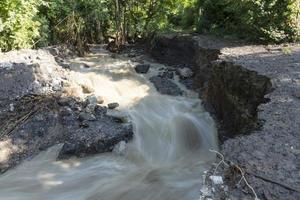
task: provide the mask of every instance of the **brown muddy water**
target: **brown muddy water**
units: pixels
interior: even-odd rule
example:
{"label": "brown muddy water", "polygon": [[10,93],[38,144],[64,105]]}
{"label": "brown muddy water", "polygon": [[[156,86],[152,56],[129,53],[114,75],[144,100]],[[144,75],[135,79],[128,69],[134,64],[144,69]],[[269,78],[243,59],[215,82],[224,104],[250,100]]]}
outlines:
{"label": "brown muddy water", "polygon": [[[134,63],[124,58],[113,59],[103,50],[83,58],[73,59],[72,69],[70,73],[70,79],[79,84],[88,84],[94,88],[96,94],[104,97],[105,103],[116,102],[120,104],[119,110],[128,114],[134,125],[134,140],[125,146],[121,145],[113,152],[80,159],[75,158],[64,161],[57,161],[56,157],[61,145],[56,146],[0,176],[0,200],[137,200],[172,200],[176,199],[187,200],[199,199],[199,190],[201,186],[203,173],[215,158],[208,149],[217,149],[216,127],[213,120],[203,108],[197,95],[181,86],[176,77],[175,81],[184,90],[185,95],[181,97],[175,97],[159,94],[148,79],[159,72],[164,66],[153,62],[149,73],[145,75],[137,74],[134,70]],[[84,98],[84,94],[77,92],[75,87],[73,93]],[[91,68],[84,68],[80,64],[85,63],[91,66]]]}

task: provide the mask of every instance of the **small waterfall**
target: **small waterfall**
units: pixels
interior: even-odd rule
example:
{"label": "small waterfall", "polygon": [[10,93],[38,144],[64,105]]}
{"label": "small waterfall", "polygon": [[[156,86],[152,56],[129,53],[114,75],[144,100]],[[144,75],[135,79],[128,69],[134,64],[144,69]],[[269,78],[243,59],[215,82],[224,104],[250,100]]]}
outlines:
{"label": "small waterfall", "polygon": [[[201,101],[190,91],[186,90],[187,95],[183,97],[174,97],[158,94],[152,85],[148,80],[149,76],[156,74],[161,65],[153,65],[150,72],[144,76],[135,73],[130,62],[120,59],[113,59],[101,54],[93,54],[89,57],[74,60],[73,70],[70,75],[77,83],[88,82],[95,89],[95,93],[104,97],[106,103],[113,102],[119,102],[122,111],[127,112],[131,117],[134,127],[135,137],[127,146],[125,153],[121,155],[114,153],[107,153],[80,159],[72,159],[64,161],[56,161],[57,154],[61,146],[56,146],[40,154],[30,161],[26,161],[17,167],[0,176],[0,200],[122,200],[172,200],[176,199],[185,200],[198,199],[202,173],[214,159],[214,155],[209,152],[210,148],[217,149],[216,129],[213,120],[201,105]],[[82,69],[78,63],[86,62],[93,67],[89,69]]]}

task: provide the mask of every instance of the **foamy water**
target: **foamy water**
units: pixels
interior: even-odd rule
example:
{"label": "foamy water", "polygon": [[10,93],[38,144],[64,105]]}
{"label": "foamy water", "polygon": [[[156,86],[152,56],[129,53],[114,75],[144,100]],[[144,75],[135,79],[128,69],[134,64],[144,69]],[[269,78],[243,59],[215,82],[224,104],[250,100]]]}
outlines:
{"label": "foamy water", "polygon": [[[185,90],[186,95],[182,97],[173,97],[159,94],[148,80],[150,76],[157,74],[162,65],[154,64],[147,75],[136,74],[133,68],[133,63],[125,59],[111,59],[104,50],[84,58],[80,58],[73,60],[72,70],[70,74],[72,80],[79,84],[87,84],[95,89],[95,94],[104,97],[105,103],[118,102],[122,111],[129,114],[134,125],[134,139],[127,146],[126,151],[122,154],[110,153],[102,154],[81,159],[73,159],[65,161],[56,161],[56,157],[61,145],[56,146],[40,154],[32,160],[28,161],[0,176],[0,199],[7,200],[107,200],[190,200],[199,198],[199,192],[202,182],[201,178],[204,171],[214,159],[214,155],[210,153],[209,149],[217,149],[216,130],[213,120],[202,107],[200,101],[192,91]],[[75,93],[83,98],[84,94],[80,93],[80,88],[73,88]],[[79,63],[89,64],[92,68],[82,68]]]}

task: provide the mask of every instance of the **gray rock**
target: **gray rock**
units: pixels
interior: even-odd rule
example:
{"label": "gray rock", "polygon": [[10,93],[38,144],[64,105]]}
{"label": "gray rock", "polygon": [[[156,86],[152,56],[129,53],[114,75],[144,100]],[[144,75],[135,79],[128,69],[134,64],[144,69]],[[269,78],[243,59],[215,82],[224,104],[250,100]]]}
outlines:
{"label": "gray rock", "polygon": [[70,69],[71,68],[70,63],[64,62],[60,62],[59,65],[66,69]]}
{"label": "gray rock", "polygon": [[81,84],[82,92],[86,94],[89,94],[94,92],[95,91],[93,87],[91,85],[85,84]]}
{"label": "gray rock", "polygon": [[127,123],[131,120],[129,120],[129,115],[126,114],[126,113],[114,110],[108,110],[107,112],[107,116],[109,116],[113,118],[118,120],[119,121],[123,123]]}
{"label": "gray rock", "polygon": [[109,103],[108,106],[109,109],[114,109],[120,106],[119,105],[118,103]]}
{"label": "gray rock", "polygon": [[160,76],[164,78],[173,79],[174,77],[174,72],[172,71],[166,71],[162,72]]}
{"label": "gray rock", "polygon": [[189,78],[193,76],[193,72],[190,68],[184,67],[186,68],[178,69],[178,72],[181,78]]}
{"label": "gray rock", "polygon": [[107,120],[105,121],[98,121],[90,122],[88,128],[79,129],[65,142],[60,152],[59,151],[58,159],[67,159],[74,156],[77,157],[83,157],[94,154],[107,152],[111,152],[118,143],[122,141],[129,141],[133,136],[132,126],[124,126],[112,121]]}
{"label": "gray rock", "polygon": [[91,95],[86,98],[86,103],[88,104],[97,105],[97,101],[98,101],[97,97],[95,95]]}
{"label": "gray rock", "polygon": [[78,116],[79,121],[83,122],[84,121],[95,121],[96,119],[96,118],[93,114],[85,112],[82,112],[79,114],[79,118]]}
{"label": "gray rock", "polygon": [[150,65],[148,64],[139,64],[135,66],[135,70],[136,72],[141,74],[145,74],[149,71],[150,67]]}
{"label": "gray rock", "polygon": [[162,94],[174,96],[179,96],[183,95],[183,91],[173,82],[167,78],[156,76],[154,76],[149,79],[154,85],[157,90]]}
{"label": "gray rock", "polygon": [[129,53],[128,56],[129,58],[133,58],[137,56],[135,53]]}
{"label": "gray rock", "polygon": [[71,97],[65,97],[67,98],[63,98],[59,99],[58,104],[61,106],[67,106],[73,109],[75,108],[77,103],[75,98]]}
{"label": "gray rock", "polygon": [[90,66],[88,64],[84,63],[79,66],[82,68],[90,68]]}

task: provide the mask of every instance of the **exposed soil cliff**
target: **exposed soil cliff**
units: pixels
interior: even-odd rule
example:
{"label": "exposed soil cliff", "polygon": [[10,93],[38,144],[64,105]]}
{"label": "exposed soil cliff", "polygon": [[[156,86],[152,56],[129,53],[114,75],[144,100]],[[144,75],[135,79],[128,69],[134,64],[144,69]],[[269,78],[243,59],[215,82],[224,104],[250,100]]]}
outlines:
{"label": "exposed soil cliff", "polygon": [[267,101],[264,97],[271,89],[271,83],[269,78],[258,74],[257,72],[246,69],[239,65],[226,61],[218,61],[221,50],[224,46],[233,45],[219,40],[204,36],[176,35],[163,35],[155,38],[152,42],[151,51],[151,55],[160,61],[168,64],[177,68],[190,67],[194,73],[192,80],[192,88],[199,91],[200,96],[205,102],[206,106],[214,115],[220,123],[219,124],[224,132],[221,136],[222,140],[242,133],[246,133],[250,130],[258,127],[259,123],[257,116],[257,109],[258,105]]}

